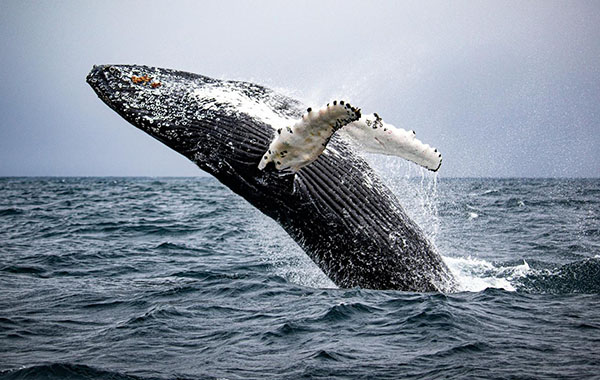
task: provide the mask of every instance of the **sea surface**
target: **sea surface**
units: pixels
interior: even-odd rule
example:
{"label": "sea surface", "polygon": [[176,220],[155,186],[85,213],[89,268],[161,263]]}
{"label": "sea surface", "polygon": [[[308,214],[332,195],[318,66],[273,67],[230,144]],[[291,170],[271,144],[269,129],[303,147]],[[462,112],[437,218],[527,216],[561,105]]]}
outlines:
{"label": "sea surface", "polygon": [[0,379],[414,379],[478,378],[485,379],[567,379],[600,378],[600,179],[444,179],[427,174],[390,172],[385,179],[411,215],[431,238],[461,284],[461,291],[450,294],[420,293],[336,288],[277,225],[212,178],[0,178]]}

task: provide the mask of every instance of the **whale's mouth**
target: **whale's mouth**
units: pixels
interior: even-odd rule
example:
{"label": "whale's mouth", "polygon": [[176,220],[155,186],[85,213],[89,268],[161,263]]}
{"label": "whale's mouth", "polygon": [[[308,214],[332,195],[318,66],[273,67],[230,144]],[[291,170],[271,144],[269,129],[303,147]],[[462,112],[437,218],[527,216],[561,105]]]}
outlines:
{"label": "whale's mouth", "polygon": [[110,107],[137,127],[151,134],[150,130],[143,128],[144,124],[140,122],[142,117],[153,118],[157,115],[156,110],[162,96],[159,89],[164,84],[158,80],[154,74],[150,74],[152,69],[144,67],[135,67],[123,65],[94,65],[86,80],[100,98]]}
{"label": "whale's mouth", "polygon": [[[116,96],[118,86],[117,81],[121,75],[121,71],[117,66],[111,65],[94,65],[86,79],[87,82],[101,99],[112,108],[118,111],[112,104],[120,99]],[[120,87],[124,87],[122,83]]]}
{"label": "whale's mouth", "polygon": [[92,88],[103,102],[133,125],[156,138],[160,138],[159,130],[151,128],[145,121],[150,121],[154,120],[151,110],[151,106],[148,101],[149,97],[145,94],[150,90],[134,82],[137,77],[122,66],[116,65],[94,65],[86,79],[87,82]]}

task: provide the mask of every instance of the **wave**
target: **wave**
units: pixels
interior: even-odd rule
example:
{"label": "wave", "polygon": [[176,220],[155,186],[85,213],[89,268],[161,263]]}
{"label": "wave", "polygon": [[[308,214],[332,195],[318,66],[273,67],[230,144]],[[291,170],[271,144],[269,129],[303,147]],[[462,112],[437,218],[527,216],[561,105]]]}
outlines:
{"label": "wave", "polygon": [[210,249],[202,246],[195,246],[191,244],[179,243],[172,242],[168,241],[164,241],[154,246],[152,249],[153,250],[159,251],[171,254],[176,254],[181,256],[185,256],[196,257],[200,255],[209,255],[212,253]]}
{"label": "wave", "polygon": [[84,365],[64,363],[54,363],[15,369],[0,371],[0,379],[6,380],[35,379],[45,379],[49,380],[56,379],[85,380],[89,379],[126,380],[130,380],[153,379],[151,378],[143,378],[122,373],[98,369]]}
{"label": "wave", "polygon": [[566,264],[560,267],[552,269],[542,269],[532,268],[525,260],[520,264],[503,264],[495,265],[483,259],[468,257],[444,257],[444,260],[459,283],[459,291],[474,292],[479,292],[489,288],[496,288],[511,291],[546,294],[568,294],[573,293],[600,294],[600,257],[590,258]]}
{"label": "wave", "polygon": [[341,322],[352,318],[353,316],[363,314],[367,315],[377,310],[377,309],[372,306],[362,303],[358,302],[347,304],[349,303],[340,302],[342,303],[332,306],[324,313],[316,318],[315,322],[319,323],[323,322],[330,323]]}
{"label": "wave", "polygon": [[[62,363],[58,362],[56,363],[43,364],[0,371],[0,380],[20,380],[25,379],[64,380],[64,379],[75,380],[159,380],[176,378],[181,380],[192,379],[178,374],[167,375],[164,377],[134,375],[112,370],[102,369],[82,364]],[[199,380],[213,380],[218,377],[202,375],[194,375],[194,379]],[[222,380],[227,380],[220,377],[218,378]]]}
{"label": "wave", "polygon": [[515,283],[515,287],[520,291],[535,293],[567,294],[569,293],[600,294],[600,259],[596,258],[590,258],[584,260],[573,262],[551,270],[539,270],[528,274],[522,277]]}
{"label": "wave", "polygon": [[26,274],[41,277],[43,277],[47,270],[39,266],[29,265],[8,265],[0,267],[0,272],[5,272],[15,274]]}
{"label": "wave", "polygon": [[5,216],[18,215],[23,213],[23,210],[18,208],[6,208],[4,209],[0,209],[0,216]]}
{"label": "wave", "polygon": [[189,313],[179,308],[172,306],[152,306],[149,310],[145,311],[142,315],[134,316],[128,320],[119,324],[117,327],[119,329],[142,325],[154,325],[157,323],[165,322],[173,319],[189,317]]}

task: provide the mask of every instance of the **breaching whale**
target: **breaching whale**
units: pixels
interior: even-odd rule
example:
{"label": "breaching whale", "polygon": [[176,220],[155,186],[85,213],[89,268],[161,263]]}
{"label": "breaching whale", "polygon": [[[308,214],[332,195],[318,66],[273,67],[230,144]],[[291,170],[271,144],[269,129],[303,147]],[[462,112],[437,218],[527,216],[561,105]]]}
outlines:
{"label": "breaching whale", "polygon": [[[173,70],[134,65],[95,65],[86,80],[105,103],[130,123],[186,157],[279,224],[337,286],[344,288],[394,289],[420,292],[453,290],[456,284],[448,268],[421,230],[407,215],[393,194],[344,136],[331,133],[338,127],[350,123],[349,130],[360,127],[361,121],[374,130],[382,126],[380,116],[363,118],[358,108],[340,102],[318,111],[307,110],[300,102],[259,85],[247,82],[219,80],[196,74]],[[315,156],[297,154],[287,168],[283,168],[287,152],[281,148],[288,140],[278,141],[278,136],[284,133],[294,134],[294,119],[313,144],[322,143]],[[433,170],[438,169],[441,158],[437,150],[402,143],[399,149],[408,149],[404,156]],[[305,129],[326,119],[321,129]],[[392,144],[405,138],[401,135],[389,139]],[[365,129],[356,133],[385,133]],[[386,142],[376,135],[379,147]],[[278,153],[270,150],[272,146],[280,146]],[[415,154],[417,147],[425,153]]]}

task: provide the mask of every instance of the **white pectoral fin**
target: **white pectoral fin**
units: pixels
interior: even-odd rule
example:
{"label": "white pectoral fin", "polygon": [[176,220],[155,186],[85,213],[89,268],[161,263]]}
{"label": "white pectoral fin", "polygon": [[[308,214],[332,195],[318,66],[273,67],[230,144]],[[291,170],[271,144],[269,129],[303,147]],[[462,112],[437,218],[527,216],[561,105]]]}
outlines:
{"label": "white pectoral fin", "polygon": [[398,156],[424,167],[432,171],[436,171],[440,168],[442,161],[441,153],[436,149],[427,144],[425,144],[416,138],[414,131],[408,131],[383,122],[381,118],[376,114],[362,116],[359,120],[353,122],[344,127],[343,132],[354,140],[361,149],[367,152],[381,154]]}
{"label": "white pectoral fin", "polygon": [[316,160],[324,150],[334,132],[346,125],[360,119],[360,110],[343,101],[336,101],[318,110],[307,109],[307,113],[293,125],[278,129],[274,139],[260,161],[258,168],[262,170],[272,161],[278,171],[288,169],[294,172]]}

